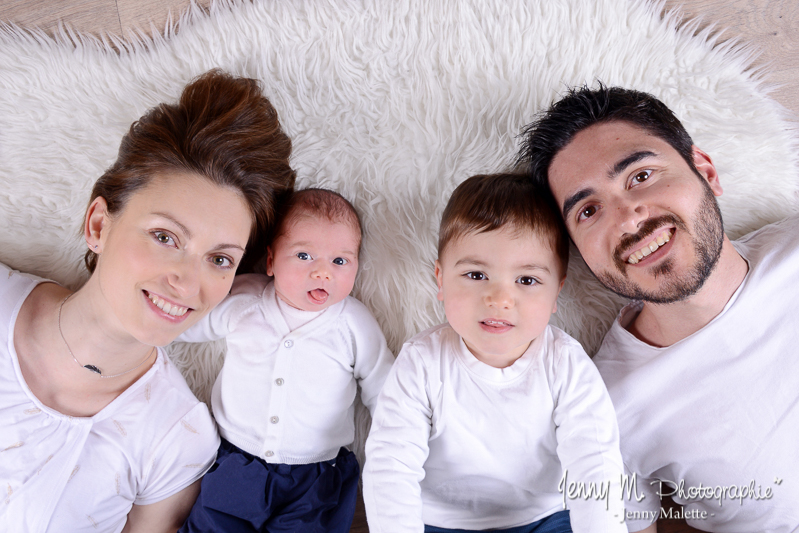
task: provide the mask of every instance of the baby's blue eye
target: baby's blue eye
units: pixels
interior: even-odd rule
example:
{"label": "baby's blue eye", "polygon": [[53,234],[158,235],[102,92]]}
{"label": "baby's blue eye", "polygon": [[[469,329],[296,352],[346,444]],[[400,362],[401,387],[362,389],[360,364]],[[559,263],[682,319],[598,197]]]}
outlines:
{"label": "baby's blue eye", "polygon": [[470,279],[479,281],[487,279],[486,275],[484,273],[480,272],[468,272],[464,274],[466,277]]}
{"label": "baby's blue eye", "polygon": [[311,257],[308,253],[304,252],[300,252],[295,255],[299,258],[299,259],[305,261],[305,260],[309,260],[312,258]]}
{"label": "baby's blue eye", "polygon": [[524,285],[530,286],[535,284],[538,283],[536,279],[532,277],[528,276],[522,276],[517,279],[517,283]]}
{"label": "baby's blue eye", "polygon": [[342,266],[348,263],[348,260],[344,258],[338,257],[331,261],[336,265]]}

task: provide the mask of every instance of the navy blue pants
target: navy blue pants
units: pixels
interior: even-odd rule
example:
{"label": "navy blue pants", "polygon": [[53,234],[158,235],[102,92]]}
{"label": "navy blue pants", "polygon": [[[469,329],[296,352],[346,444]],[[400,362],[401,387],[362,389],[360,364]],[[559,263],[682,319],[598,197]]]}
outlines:
{"label": "navy blue pants", "polygon": [[353,453],[342,447],[334,460],[302,465],[269,464],[223,439],[215,463],[202,480],[200,493],[187,520],[181,529],[181,533],[220,532],[233,533],[256,532],[349,533],[355,509],[359,474],[357,459]]}
{"label": "navy blue pants", "polygon": [[[564,510],[555,513],[528,525],[498,530],[491,530],[491,533],[572,533],[568,510]],[[449,529],[426,525],[424,529],[425,533],[472,533],[473,530],[453,529]]]}

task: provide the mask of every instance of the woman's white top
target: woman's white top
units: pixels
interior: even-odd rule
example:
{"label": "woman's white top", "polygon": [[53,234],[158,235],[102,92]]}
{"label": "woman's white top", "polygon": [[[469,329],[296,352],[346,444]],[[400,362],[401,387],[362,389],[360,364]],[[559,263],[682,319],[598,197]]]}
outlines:
{"label": "woman's white top", "polygon": [[14,327],[21,306],[34,287],[42,280],[11,270],[0,264],[0,429],[0,531],[12,533],[69,532],[120,532],[133,504],[146,505],[158,502],[180,491],[201,477],[214,461],[219,439],[206,406],[196,399],[179,373],[160,349],[153,367],[106,407],[92,417],[69,417],[43,405],[31,392],[22,376],[14,344]]}

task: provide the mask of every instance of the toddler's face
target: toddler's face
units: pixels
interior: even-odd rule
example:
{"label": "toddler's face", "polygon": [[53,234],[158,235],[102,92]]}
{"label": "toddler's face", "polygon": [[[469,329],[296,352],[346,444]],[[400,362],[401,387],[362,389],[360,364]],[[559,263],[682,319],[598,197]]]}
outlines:
{"label": "toddler's face", "polygon": [[438,299],[443,301],[448,321],[478,360],[498,368],[508,367],[523,354],[535,338],[543,332],[551,315],[556,309],[556,300],[563,283],[560,274],[560,264],[555,254],[538,235],[528,231],[516,233],[513,228],[501,228],[494,231],[467,235],[449,243],[436,266],[436,276],[439,288]]}
{"label": "toddler's face", "polygon": [[277,294],[283,301],[296,308],[307,311],[321,311],[347,297],[352,290],[357,272],[359,236],[358,230],[348,224],[311,217],[301,217],[268,247],[267,264],[267,273],[273,276]]}

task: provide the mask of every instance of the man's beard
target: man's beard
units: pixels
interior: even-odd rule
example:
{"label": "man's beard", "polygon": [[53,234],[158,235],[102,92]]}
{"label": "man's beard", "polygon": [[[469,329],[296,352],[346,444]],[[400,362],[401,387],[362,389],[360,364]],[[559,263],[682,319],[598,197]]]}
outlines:
{"label": "man's beard", "polygon": [[674,272],[674,258],[668,258],[656,266],[648,268],[657,280],[661,280],[660,286],[654,291],[648,291],[629,279],[627,272],[628,263],[621,259],[621,254],[624,250],[648,237],[658,228],[671,224],[683,235],[689,235],[685,222],[675,215],[667,215],[647,220],[636,234],[623,238],[614,251],[614,261],[617,272],[613,273],[607,271],[594,274],[604,286],[617,294],[631,299],[660,304],[667,304],[681,301],[695,294],[703,285],[715,267],[720,256],[724,237],[722,218],[718,205],[709,186],[703,182],[704,192],[702,202],[693,221],[694,231],[692,238],[697,259],[692,267],[683,277]]}

